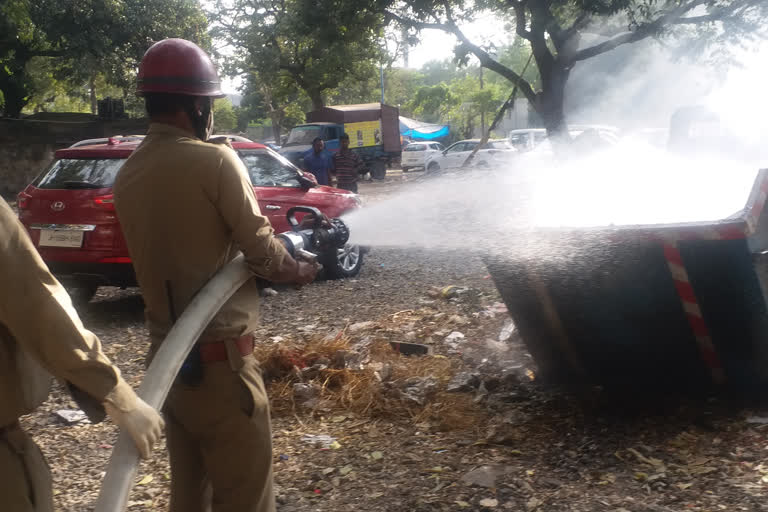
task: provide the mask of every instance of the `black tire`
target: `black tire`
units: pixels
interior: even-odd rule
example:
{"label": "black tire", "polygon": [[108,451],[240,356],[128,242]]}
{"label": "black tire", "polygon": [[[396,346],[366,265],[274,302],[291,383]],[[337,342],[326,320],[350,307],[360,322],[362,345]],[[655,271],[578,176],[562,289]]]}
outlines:
{"label": "black tire", "polygon": [[430,172],[436,172],[440,170],[440,165],[436,162],[431,162],[428,166],[427,171]]}
{"label": "black tire", "polygon": [[386,177],[386,171],[387,171],[385,162],[380,161],[375,161],[370,164],[371,175],[373,179],[380,180],[384,180]]}
{"label": "black tire", "polygon": [[365,252],[363,248],[357,245],[353,245],[347,244],[344,249],[339,249],[336,255],[329,256],[321,260],[324,270],[324,274],[327,279],[339,279],[356,277],[359,274],[362,267]]}
{"label": "black tire", "polygon": [[405,173],[409,172],[410,168],[408,167],[402,167],[402,172]]}
{"label": "black tire", "polygon": [[79,307],[86,306],[96,293],[99,287],[98,284],[91,282],[72,282],[65,285],[65,287],[71,299],[73,304],[76,308]]}

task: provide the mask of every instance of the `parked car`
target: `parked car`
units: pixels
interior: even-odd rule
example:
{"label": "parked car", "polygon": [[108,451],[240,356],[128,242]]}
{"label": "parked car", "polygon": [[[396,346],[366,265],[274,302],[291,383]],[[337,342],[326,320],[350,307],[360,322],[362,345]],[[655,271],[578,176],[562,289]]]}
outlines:
{"label": "parked car", "polygon": [[426,169],[426,163],[428,158],[441,152],[445,149],[442,144],[435,142],[411,142],[403,150],[401,161],[401,166],[404,173],[417,168]]}
{"label": "parked car", "polygon": [[[29,232],[42,257],[55,275],[81,299],[89,299],[102,284],[124,288],[136,285],[135,275],[115,210],[111,187],[120,168],[142,139],[132,139],[114,138],[97,140],[85,145],[58,150],[51,165],[18,195],[17,203],[20,219]],[[318,185],[312,176],[302,172],[280,155],[260,143],[232,141],[232,145],[248,169],[261,210],[270,220],[276,232],[282,232],[290,229],[284,213],[293,206],[302,205],[316,207],[330,217],[338,217],[361,206],[360,196],[343,190]],[[364,261],[360,246],[350,245],[339,251],[335,261],[323,263],[330,277],[351,277],[358,274]]]}
{"label": "parked car", "polygon": [[[457,142],[450,146],[446,150],[428,157],[426,162],[427,170],[431,172],[447,169],[460,168],[474,149],[480,142],[479,138]],[[507,139],[496,139],[488,141],[485,146],[478,150],[471,164],[472,167],[493,167],[506,164],[518,152],[508,143]]]}
{"label": "parked car", "polygon": [[273,139],[269,140],[267,140],[260,142],[264,145],[275,151],[279,151],[280,150],[282,146]]}
{"label": "parked car", "polygon": [[508,135],[508,142],[516,149],[521,152],[533,150],[539,143],[547,138],[547,133],[546,129],[540,128],[530,128],[526,129],[518,129],[510,131]]}

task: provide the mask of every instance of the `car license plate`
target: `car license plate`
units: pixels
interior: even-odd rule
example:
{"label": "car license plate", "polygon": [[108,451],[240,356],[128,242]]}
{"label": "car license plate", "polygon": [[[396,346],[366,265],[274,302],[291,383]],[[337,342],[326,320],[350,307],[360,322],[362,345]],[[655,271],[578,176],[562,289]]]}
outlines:
{"label": "car license plate", "polygon": [[83,231],[63,230],[56,230],[42,229],[40,232],[40,237],[39,246],[52,247],[60,247],[81,248],[83,241]]}

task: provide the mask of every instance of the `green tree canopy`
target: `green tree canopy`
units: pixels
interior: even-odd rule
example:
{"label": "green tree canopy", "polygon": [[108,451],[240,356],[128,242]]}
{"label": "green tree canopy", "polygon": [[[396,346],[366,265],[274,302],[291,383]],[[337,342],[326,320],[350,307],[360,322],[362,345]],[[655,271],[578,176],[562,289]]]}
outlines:
{"label": "green tree canopy", "polygon": [[334,0],[233,0],[226,2],[220,0],[215,7],[213,36],[226,42],[235,49],[239,71],[258,73],[260,80],[268,84],[281,76],[289,76],[311,101],[313,110],[325,106],[324,93],[339,86],[344,80],[365,79],[375,73],[375,63],[382,59],[379,39],[383,33],[382,5],[376,0],[372,3],[342,2]]}
{"label": "green tree canopy", "polygon": [[149,9],[146,0],[6,0],[0,4],[0,88],[5,99],[3,115],[17,117],[23,108],[40,90],[35,89],[41,82],[33,77],[35,70],[30,68],[34,58],[52,58],[48,71],[57,80],[78,86],[90,82],[91,92],[97,75],[102,75],[107,83],[118,85],[126,89],[132,88],[135,70],[142,55],[152,43],[167,37],[184,37],[207,47],[210,41],[207,30],[207,21],[197,0],[154,0]]}
{"label": "green tree canopy", "polygon": [[[701,52],[712,45],[735,40],[743,43],[750,38],[765,37],[768,30],[768,2],[761,0],[482,0],[470,3],[459,0],[403,0],[391,3],[387,11],[388,19],[412,30],[440,30],[454,35],[458,41],[457,56],[474,55],[484,67],[496,72],[510,83],[515,84],[541,117],[547,130],[557,137],[568,138],[564,109],[564,93],[571,71],[577,64],[622,46],[649,38],[665,38],[673,35],[695,43],[689,47]],[[516,35],[532,52],[536,70],[535,75],[520,76],[522,64],[497,57],[468,38],[459,27],[459,23],[474,19],[480,11],[490,11],[508,20]]]}

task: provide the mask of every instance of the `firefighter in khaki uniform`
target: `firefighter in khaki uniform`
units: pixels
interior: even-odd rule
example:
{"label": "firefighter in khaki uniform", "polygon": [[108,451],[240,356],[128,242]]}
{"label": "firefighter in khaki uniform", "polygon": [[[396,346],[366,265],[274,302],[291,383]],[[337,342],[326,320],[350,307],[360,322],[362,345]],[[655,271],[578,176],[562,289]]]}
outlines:
{"label": "firefighter in khaki uniform", "polygon": [[10,207],[0,198],[0,509],[11,512],[48,512],[53,510],[50,474],[42,454],[36,444],[20,428],[18,418],[33,411],[47,397],[51,380],[50,373],[65,381],[76,390],[76,397],[85,410],[94,410],[101,403],[112,420],[130,434],[144,458],[148,457],[152,446],[161,434],[163,422],[159,414],[137,396],[102,352],[98,338],[83,327],[66,292],[49,271]]}
{"label": "firefighter in khaki uniform", "polygon": [[[219,80],[210,58],[192,42],[168,38],[153,45],[144,55],[139,70],[137,93],[143,95],[151,122],[148,134],[119,172],[114,187],[115,204],[146,305],[145,313],[153,343],[159,343],[194,296],[218,270],[242,251],[254,274],[274,282],[311,283],[317,272],[316,265],[294,260],[274,236],[268,219],[261,215],[247,171],[238,156],[229,146],[206,142],[212,130],[212,98],[222,97]],[[165,408],[171,469],[171,511],[180,512],[236,512],[269,512],[275,510],[272,482],[272,455],[268,400],[254,353],[253,331],[258,324],[258,290],[255,279],[246,283],[221,309],[198,340],[170,392]]]}

